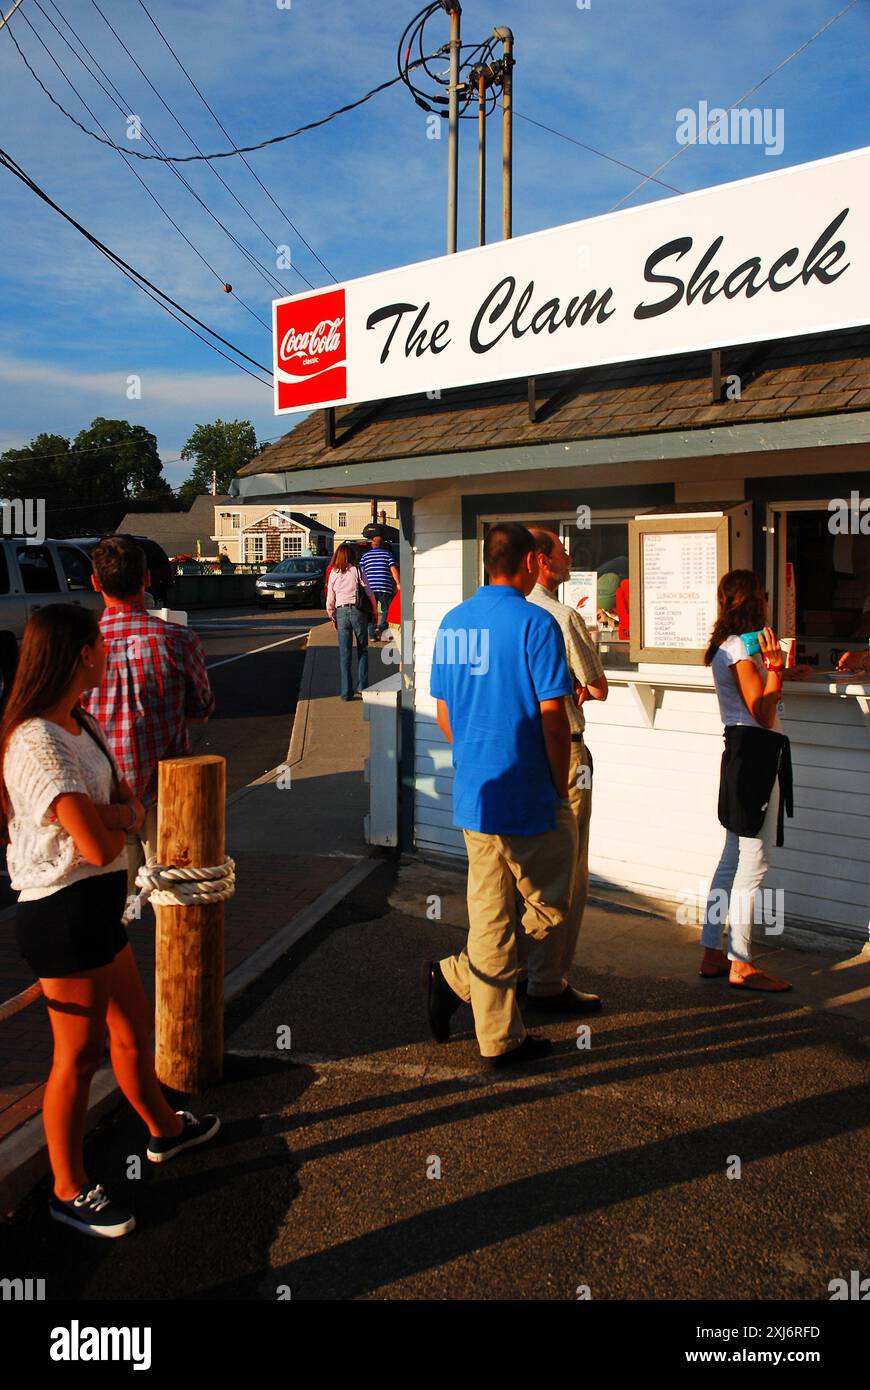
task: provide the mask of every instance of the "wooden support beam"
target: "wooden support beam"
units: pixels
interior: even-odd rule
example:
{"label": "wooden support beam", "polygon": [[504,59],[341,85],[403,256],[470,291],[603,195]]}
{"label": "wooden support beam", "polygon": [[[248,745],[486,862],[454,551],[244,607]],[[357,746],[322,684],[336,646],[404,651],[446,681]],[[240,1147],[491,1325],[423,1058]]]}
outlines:
{"label": "wooden support beam", "polygon": [[721,349],[714,349],[711,353],[711,399],[713,403],[720,403],[722,400],[722,358]]}
{"label": "wooden support beam", "polygon": [[330,448],[335,447],[335,425],[336,413],[334,407],[324,408],[324,441],[325,447]]}
{"label": "wooden support beam", "polygon": [[536,377],[528,377],[528,416],[530,423],[537,423],[536,391]]}

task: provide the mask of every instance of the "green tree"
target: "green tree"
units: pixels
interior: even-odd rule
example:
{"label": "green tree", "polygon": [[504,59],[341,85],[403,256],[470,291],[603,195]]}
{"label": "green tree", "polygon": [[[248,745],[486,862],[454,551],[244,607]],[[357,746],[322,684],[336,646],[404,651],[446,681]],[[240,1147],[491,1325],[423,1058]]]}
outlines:
{"label": "green tree", "polygon": [[156,437],[142,425],[132,425],[127,421],[96,417],[89,428],[80,432],[73,441],[76,491],[84,493],[83,500],[127,499],[144,500],[165,498],[172,490],[163,475]]}
{"label": "green tree", "polygon": [[0,495],[5,498],[42,498],[49,509],[69,500],[70,450],[71,446],[68,438],[57,434],[41,433],[24,446],[7,450],[0,454]]}
{"label": "green tree", "polygon": [[188,508],[198,495],[212,492],[213,476],[216,472],[217,489],[218,493],[226,493],[232,480],[240,468],[260,451],[253,424],[248,420],[225,421],[218,419],[209,424],[197,424],[181,451],[181,458],[195,461],[192,473],[179,490],[179,497]]}

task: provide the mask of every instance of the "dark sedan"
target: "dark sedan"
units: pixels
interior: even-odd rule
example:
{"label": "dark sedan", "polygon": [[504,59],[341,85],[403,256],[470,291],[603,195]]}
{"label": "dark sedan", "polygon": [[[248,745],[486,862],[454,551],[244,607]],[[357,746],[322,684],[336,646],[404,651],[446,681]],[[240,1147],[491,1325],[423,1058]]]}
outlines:
{"label": "dark sedan", "polygon": [[325,577],[328,557],[288,557],[278,563],[256,580],[257,600],[260,607],[270,607],[277,603],[285,603],[291,606],[309,607],[322,606],[325,600]]}

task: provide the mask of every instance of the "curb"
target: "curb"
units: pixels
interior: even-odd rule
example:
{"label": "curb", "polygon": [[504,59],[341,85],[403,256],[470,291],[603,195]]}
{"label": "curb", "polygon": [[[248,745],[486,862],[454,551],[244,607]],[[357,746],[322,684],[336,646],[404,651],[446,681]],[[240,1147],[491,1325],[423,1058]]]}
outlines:
{"label": "curb", "polygon": [[311,693],[314,681],[314,673],[318,648],[310,643],[311,630],[310,629],[305,650],[305,656],[286,762],[291,767],[302,760],[309,724],[309,716],[312,700]]}

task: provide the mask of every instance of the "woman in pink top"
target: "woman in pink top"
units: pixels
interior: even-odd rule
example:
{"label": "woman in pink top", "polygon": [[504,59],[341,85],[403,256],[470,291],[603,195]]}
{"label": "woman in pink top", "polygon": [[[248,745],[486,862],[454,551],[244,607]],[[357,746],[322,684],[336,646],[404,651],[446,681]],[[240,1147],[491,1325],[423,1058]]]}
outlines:
{"label": "woman in pink top", "polygon": [[358,585],[362,587],[374,610],[374,596],[359,569],[352,561],[348,547],[342,543],[336,550],[327,585],[326,611],[338,634],[341,693],[342,700],[349,701],[355,699],[352,678],[352,645],[355,636],[358,661],[357,693],[365,690],[368,682],[368,613],[363,613],[356,605]]}

